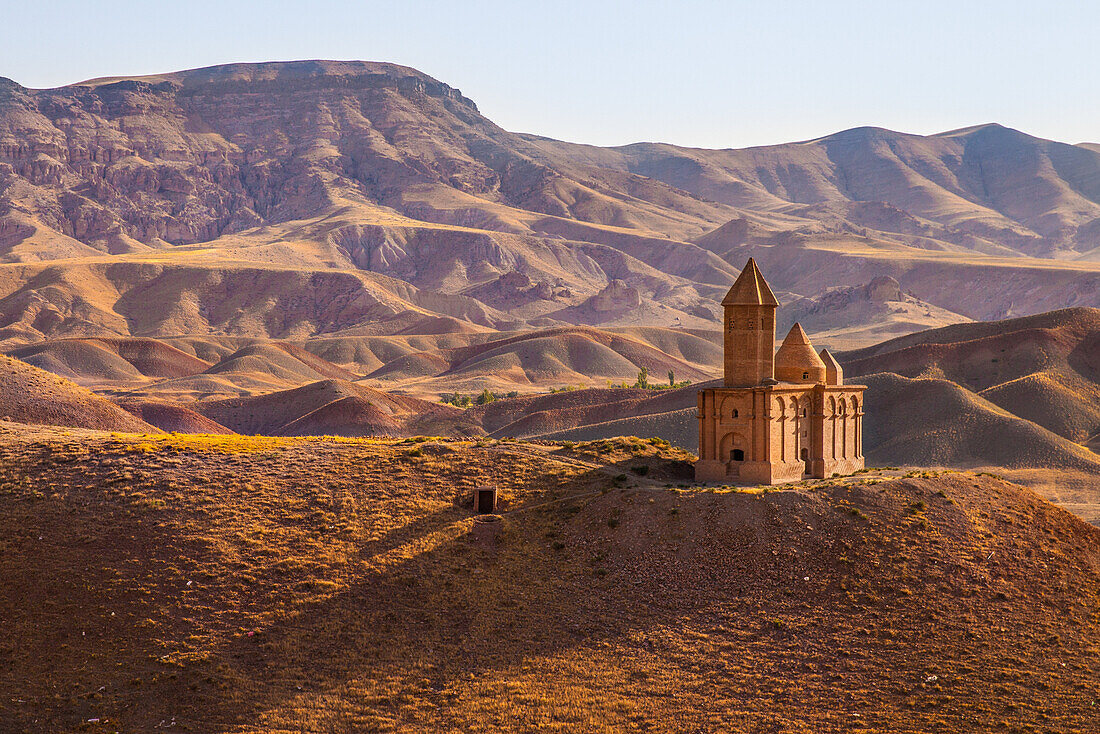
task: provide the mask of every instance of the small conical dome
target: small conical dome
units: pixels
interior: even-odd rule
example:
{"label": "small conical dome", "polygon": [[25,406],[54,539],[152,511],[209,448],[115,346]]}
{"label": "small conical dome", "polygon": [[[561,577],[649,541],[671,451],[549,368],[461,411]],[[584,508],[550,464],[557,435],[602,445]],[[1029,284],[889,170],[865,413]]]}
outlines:
{"label": "small conical dome", "polygon": [[818,383],[825,384],[827,375],[826,365],[815,351],[800,324],[796,323],[791,329],[775,355],[775,376],[780,382],[797,383]]}

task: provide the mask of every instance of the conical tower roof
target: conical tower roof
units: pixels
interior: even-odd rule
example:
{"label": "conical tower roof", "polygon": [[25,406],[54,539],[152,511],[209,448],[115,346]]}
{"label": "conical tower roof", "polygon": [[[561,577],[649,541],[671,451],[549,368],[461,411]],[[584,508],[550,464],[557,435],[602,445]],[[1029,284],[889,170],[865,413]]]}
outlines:
{"label": "conical tower roof", "polygon": [[722,301],[722,306],[737,305],[762,305],[778,307],[779,303],[762,275],[753,258],[749,258],[743,270]]}
{"label": "conical tower roof", "polygon": [[822,349],[819,354],[826,367],[826,384],[833,385],[843,385],[843,368],[828,349]]}
{"label": "conical tower roof", "polygon": [[807,335],[799,323],[795,323],[775,354],[775,377],[782,382],[805,383],[826,383],[826,364],[813,348]]}

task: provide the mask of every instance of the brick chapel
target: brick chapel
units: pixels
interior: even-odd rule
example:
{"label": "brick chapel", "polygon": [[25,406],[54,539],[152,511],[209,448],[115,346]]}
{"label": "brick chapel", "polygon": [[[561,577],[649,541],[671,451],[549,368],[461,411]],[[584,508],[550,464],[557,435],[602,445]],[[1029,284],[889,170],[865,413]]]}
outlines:
{"label": "brick chapel", "polygon": [[751,484],[772,484],[851,473],[865,466],[862,451],[863,385],[845,385],[841,366],[826,349],[817,354],[800,324],[793,325],[777,352],[774,347],[778,301],[751,257],[722,302],[724,313],[724,386],[698,391],[699,459],[695,465],[696,480]]}

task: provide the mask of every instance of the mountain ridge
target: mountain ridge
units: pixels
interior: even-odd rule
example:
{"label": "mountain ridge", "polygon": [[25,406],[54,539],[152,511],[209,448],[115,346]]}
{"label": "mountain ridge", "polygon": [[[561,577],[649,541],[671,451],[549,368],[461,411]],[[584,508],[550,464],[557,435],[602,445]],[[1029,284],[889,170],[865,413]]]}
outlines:
{"label": "mountain ridge", "polygon": [[[482,115],[460,91],[416,69],[382,62],[298,61],[222,65],[163,74],[105,77],[45,90],[0,84],[0,336],[7,345],[68,336],[165,336],[212,333],[284,338],[457,320],[454,328],[541,328],[557,326],[712,328],[720,313],[716,302],[749,255],[756,257],[786,302],[818,298],[830,287],[859,287],[887,275],[912,297],[913,318],[891,318],[889,308],[844,307],[830,319],[852,318],[861,343],[953,319],[991,319],[1100,302],[1100,154],[988,123],[926,137],[866,126],[792,144],[721,150],[692,149],[655,142],[604,149],[509,132]],[[305,312],[326,309],[333,300],[378,302],[344,319],[310,316],[288,331],[266,304],[293,298],[287,270],[307,271],[326,283]],[[166,320],[138,325],[127,314],[137,299],[156,293]],[[236,278],[243,265],[274,287],[228,293],[208,285]],[[238,309],[253,314],[245,321],[214,317]],[[916,318],[920,304],[929,304],[929,318]]]}

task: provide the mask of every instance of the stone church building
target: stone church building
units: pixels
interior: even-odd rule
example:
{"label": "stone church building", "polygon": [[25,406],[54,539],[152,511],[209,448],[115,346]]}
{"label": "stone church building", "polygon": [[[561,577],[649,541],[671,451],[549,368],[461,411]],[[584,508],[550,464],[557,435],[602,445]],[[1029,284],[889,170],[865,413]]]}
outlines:
{"label": "stone church building", "polygon": [[724,386],[704,389],[698,392],[699,459],[695,466],[696,480],[751,484],[775,484],[809,478],[827,478],[834,473],[847,474],[865,467],[862,451],[863,385],[844,385],[842,368],[826,349],[817,354],[799,323],[792,327],[777,352],[775,346],[776,313],[779,303],[751,257],[724,299]]}

